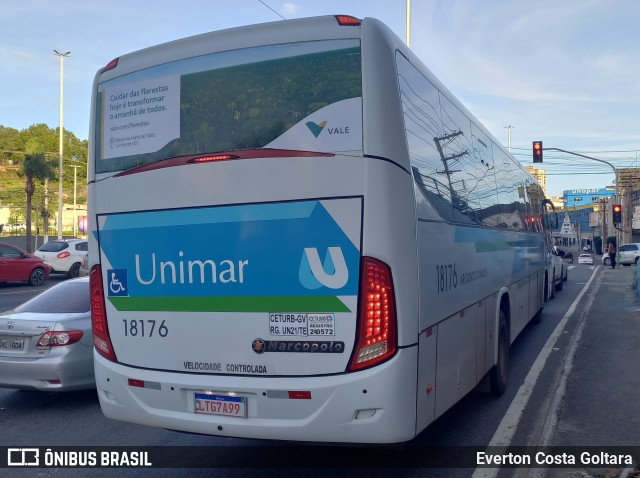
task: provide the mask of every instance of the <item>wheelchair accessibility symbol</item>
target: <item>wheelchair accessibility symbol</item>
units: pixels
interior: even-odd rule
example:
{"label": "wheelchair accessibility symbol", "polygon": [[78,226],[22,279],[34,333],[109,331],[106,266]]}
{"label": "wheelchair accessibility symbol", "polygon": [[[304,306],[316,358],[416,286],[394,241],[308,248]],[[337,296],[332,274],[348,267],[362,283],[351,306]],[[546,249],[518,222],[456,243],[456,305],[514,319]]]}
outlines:
{"label": "wheelchair accessibility symbol", "polygon": [[128,296],[127,283],[127,269],[110,269],[107,271],[108,275],[108,296]]}

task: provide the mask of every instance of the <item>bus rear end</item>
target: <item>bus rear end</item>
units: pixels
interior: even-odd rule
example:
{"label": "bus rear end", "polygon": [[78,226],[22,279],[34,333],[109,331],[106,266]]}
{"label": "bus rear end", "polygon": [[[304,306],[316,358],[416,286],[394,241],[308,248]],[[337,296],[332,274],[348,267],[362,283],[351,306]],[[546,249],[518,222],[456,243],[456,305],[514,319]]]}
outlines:
{"label": "bus rear end", "polygon": [[412,252],[401,237],[415,235],[410,175],[390,161],[366,158],[363,153],[363,97],[361,24],[345,24],[332,16],[322,18],[229,30],[187,39],[120,57],[98,73],[95,81],[90,156],[90,273],[96,380],[101,406],[107,417],[188,432],[239,437],[336,442],[387,443],[407,440],[415,436],[417,346],[407,346],[399,321],[397,257],[410,264]]}

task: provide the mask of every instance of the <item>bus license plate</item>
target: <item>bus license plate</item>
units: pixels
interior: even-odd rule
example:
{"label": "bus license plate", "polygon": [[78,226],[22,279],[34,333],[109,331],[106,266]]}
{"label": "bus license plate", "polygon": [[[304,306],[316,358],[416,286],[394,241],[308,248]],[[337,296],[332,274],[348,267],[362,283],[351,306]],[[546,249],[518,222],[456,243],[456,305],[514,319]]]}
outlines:
{"label": "bus license plate", "polygon": [[24,348],[24,338],[0,336],[0,350],[5,350],[22,351]]}
{"label": "bus license plate", "polygon": [[200,393],[195,393],[195,413],[218,415],[247,418],[246,401],[246,397]]}

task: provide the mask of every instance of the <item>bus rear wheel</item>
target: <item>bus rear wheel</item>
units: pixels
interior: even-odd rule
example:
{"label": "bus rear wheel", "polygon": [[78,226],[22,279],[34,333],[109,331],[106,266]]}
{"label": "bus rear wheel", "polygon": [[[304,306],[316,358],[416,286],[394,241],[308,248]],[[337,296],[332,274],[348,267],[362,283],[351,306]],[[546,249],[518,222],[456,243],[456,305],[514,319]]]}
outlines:
{"label": "bus rear wheel", "polygon": [[510,341],[506,317],[504,311],[500,310],[498,334],[498,345],[497,362],[490,372],[490,389],[492,394],[496,396],[500,396],[504,394],[507,386],[509,367],[509,355]]}

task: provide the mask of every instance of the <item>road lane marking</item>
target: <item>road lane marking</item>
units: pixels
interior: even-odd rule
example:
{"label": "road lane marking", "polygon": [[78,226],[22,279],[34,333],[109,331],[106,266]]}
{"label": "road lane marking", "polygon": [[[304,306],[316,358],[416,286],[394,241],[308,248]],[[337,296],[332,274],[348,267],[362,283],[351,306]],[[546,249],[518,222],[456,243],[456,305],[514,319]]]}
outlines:
{"label": "road lane marking", "polygon": [[[539,376],[564,329],[567,322],[572,316],[578,304],[587,291],[597,272],[596,267],[588,281],[571,305],[546,342],[529,371],[493,436],[488,447],[508,447],[517,429],[520,420]],[[476,468],[471,478],[495,478],[500,468]]]}

